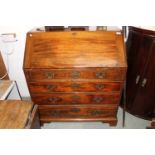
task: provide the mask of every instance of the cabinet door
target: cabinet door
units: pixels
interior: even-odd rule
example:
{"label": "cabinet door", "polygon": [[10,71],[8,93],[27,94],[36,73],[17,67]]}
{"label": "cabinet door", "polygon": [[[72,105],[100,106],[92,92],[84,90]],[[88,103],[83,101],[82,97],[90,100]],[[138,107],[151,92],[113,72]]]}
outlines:
{"label": "cabinet door", "polygon": [[[151,115],[152,113],[154,108],[155,102],[155,40],[154,38],[149,36],[150,39],[149,48],[144,50],[146,51],[144,52],[149,53],[149,57],[145,67],[144,70],[143,76],[139,84],[139,87],[135,98],[133,107],[132,108],[132,113],[135,114],[140,115],[146,117],[152,116]],[[143,54],[142,57],[144,57]]]}
{"label": "cabinet door", "polygon": [[128,58],[127,56],[128,62],[127,80],[127,89],[126,94],[127,92],[127,110],[128,108],[129,112],[132,107],[133,102],[137,91],[139,82],[141,78],[142,73],[143,73],[148,56],[147,50],[149,47],[150,43],[150,39],[148,37],[144,37],[143,39],[143,35],[141,33],[130,30],[129,32],[129,36],[127,42],[127,52]]}

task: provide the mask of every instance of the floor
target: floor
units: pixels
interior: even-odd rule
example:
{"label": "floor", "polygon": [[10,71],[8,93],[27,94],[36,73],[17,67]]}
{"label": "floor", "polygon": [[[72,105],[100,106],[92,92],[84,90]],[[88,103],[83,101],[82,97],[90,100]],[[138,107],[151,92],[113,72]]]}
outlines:
{"label": "floor", "polygon": [[135,117],[132,115],[126,112],[126,120],[125,127],[123,128],[122,123],[122,110],[123,109],[119,108],[118,115],[118,123],[116,127],[111,127],[107,124],[106,123],[104,124],[100,122],[91,122],[87,123],[85,122],[75,123],[77,122],[71,123],[67,122],[63,123],[53,122],[54,123],[44,124],[45,125],[41,128],[43,129],[145,129],[148,126],[150,125],[150,121],[145,120]]}

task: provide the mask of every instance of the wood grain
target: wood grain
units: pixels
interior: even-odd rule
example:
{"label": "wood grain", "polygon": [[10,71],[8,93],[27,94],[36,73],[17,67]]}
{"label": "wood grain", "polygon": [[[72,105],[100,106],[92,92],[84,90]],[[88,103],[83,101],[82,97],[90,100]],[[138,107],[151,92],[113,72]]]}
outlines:
{"label": "wood grain", "polygon": [[[7,70],[6,72],[6,66],[5,68],[4,62],[0,51],[0,77],[1,77],[6,74]],[[9,79],[8,75],[3,79],[5,80]]]}
{"label": "wood grain", "polygon": [[79,104],[93,104],[91,105],[100,104],[117,104],[119,103],[119,99],[120,95],[119,93],[100,93],[92,93],[88,92],[90,93],[65,93],[59,94],[61,93],[44,94],[32,94],[32,98],[33,102],[38,104],[41,105],[67,105],[72,104],[70,105]]}
{"label": "wood grain", "polygon": [[39,108],[41,120],[42,119],[50,118],[52,120],[60,118],[60,119],[63,118],[69,119],[73,118],[78,119],[84,119],[99,118],[110,117],[114,117],[116,114],[116,105],[110,105],[112,106],[107,105],[99,106],[98,105],[92,106],[85,106],[87,105],[79,106],[78,105],[68,106],[57,105],[55,106],[46,105],[44,106],[40,106]]}
{"label": "wood grain", "polygon": [[[110,32],[102,31],[89,32],[87,31],[83,32],[79,32],[50,32],[28,33],[27,35],[26,56],[25,54],[24,68],[61,68],[84,67],[122,67],[126,66],[126,61],[125,57],[124,50],[120,45],[123,41],[121,32],[117,33],[118,32],[114,32],[108,33]],[[54,57],[54,59],[50,58]]]}
{"label": "wood grain", "polygon": [[0,101],[0,128],[5,129],[21,129],[25,128],[29,115],[31,112],[33,105],[32,103],[28,102],[21,101],[17,100],[11,101],[12,100],[7,100],[5,101]]}
{"label": "wood grain", "polygon": [[35,103],[39,105],[39,111],[41,123],[56,121],[100,121],[108,123],[111,125],[117,125],[117,112],[124,81],[126,76],[126,57],[122,31],[91,31],[87,30],[83,31],[79,31],[63,30],[65,31],[41,32],[31,32],[27,33],[27,38],[25,50],[24,65],[24,71],[32,99]]}
{"label": "wood grain", "polygon": [[[30,92],[33,93],[45,93],[62,92],[118,92],[120,91],[122,87],[122,83],[118,82],[82,82],[74,81],[76,82],[68,81],[62,81],[64,82],[58,81],[60,82],[37,82],[29,83]],[[100,87],[98,88],[101,84],[102,87],[100,89]]]}
{"label": "wood grain", "polygon": [[[112,68],[83,68],[65,69],[33,69],[25,70],[26,75],[28,76],[27,79],[27,80],[31,82],[32,81],[51,81],[57,79],[84,79],[82,80],[86,79],[89,80],[94,79],[98,79],[116,81],[120,81],[124,80],[125,76],[125,72],[124,68],[115,68],[110,67]],[[99,76],[97,75],[101,74],[104,76]]]}

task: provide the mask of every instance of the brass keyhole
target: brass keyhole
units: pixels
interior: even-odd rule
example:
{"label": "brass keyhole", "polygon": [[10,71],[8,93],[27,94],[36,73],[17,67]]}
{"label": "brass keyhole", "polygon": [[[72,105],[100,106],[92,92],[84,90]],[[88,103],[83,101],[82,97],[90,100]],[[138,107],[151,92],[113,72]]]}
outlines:
{"label": "brass keyhole", "polygon": [[97,96],[93,98],[93,101],[96,103],[101,103],[103,101],[103,97]]}
{"label": "brass keyhole", "polygon": [[49,72],[45,73],[45,74],[48,79],[50,79],[54,78],[54,75],[56,75],[52,72]]}
{"label": "brass keyhole", "polygon": [[77,84],[75,83],[71,85],[71,88],[74,89],[79,89],[80,88],[80,84]]}
{"label": "brass keyhole", "polygon": [[51,90],[57,87],[55,86],[57,85],[54,85],[50,84],[52,85],[47,85],[47,89]]}

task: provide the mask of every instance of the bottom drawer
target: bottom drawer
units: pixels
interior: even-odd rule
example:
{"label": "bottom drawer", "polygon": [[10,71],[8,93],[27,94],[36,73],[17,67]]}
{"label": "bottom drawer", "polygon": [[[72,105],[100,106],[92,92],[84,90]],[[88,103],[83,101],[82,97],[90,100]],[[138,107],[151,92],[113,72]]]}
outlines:
{"label": "bottom drawer", "polygon": [[40,115],[40,119],[43,120],[55,120],[60,121],[64,119],[73,119],[71,120],[78,119],[93,119],[109,117],[115,117],[117,112],[117,106],[115,105],[95,105],[96,106],[88,105],[81,105],[83,106],[74,105],[70,106],[70,105],[65,106],[59,105],[45,105],[43,106],[39,106]]}

